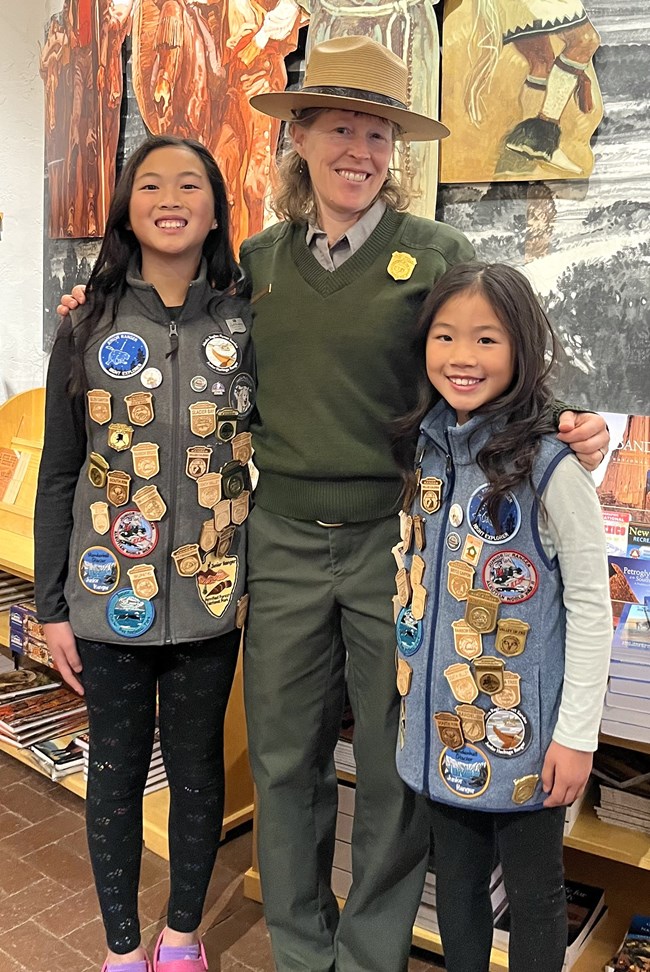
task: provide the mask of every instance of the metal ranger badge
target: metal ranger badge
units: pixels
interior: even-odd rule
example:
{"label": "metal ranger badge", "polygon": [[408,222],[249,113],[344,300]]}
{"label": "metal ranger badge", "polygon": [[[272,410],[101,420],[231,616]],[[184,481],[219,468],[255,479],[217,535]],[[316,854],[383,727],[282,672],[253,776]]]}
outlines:
{"label": "metal ranger badge", "polygon": [[422,509],[426,512],[431,514],[436,512],[440,509],[442,498],[442,480],[436,477],[426,477],[420,481],[420,502]]}
{"label": "metal ranger badge", "polygon": [[92,389],[87,392],[88,411],[91,419],[100,425],[106,424],[112,418],[111,393],[101,389]]}
{"label": "metal ranger badge", "polygon": [[167,511],[166,505],[159,493],[156,485],[150,485],[142,487],[133,494],[133,501],[143,515],[150,521],[158,521],[162,519]]}
{"label": "metal ranger badge", "polygon": [[118,507],[126,504],[129,500],[131,477],[128,473],[118,470],[112,470],[107,473],[107,500],[113,505]]}
{"label": "metal ranger badge", "polygon": [[187,448],[186,453],[187,456],[185,470],[187,476],[195,480],[199,479],[209,471],[210,459],[213,451],[212,447],[206,446],[195,446]]}
{"label": "metal ranger badge", "polygon": [[143,442],[132,446],[131,451],[133,463],[134,471],[137,476],[146,480],[152,478],[158,474],[160,470],[159,459],[159,444],[150,442]]}
{"label": "metal ranger badge", "polygon": [[513,657],[522,654],[525,648],[526,637],[530,627],[529,623],[512,618],[498,620],[496,640],[495,644],[496,650],[507,657]]}
{"label": "metal ranger badge", "polygon": [[443,745],[455,750],[462,748],[464,744],[464,739],[459,716],[450,712],[438,712],[434,714],[434,719],[439,738]]}
{"label": "metal ranger badge", "polygon": [[495,630],[498,610],[500,603],[499,598],[490,592],[480,589],[473,589],[467,592],[467,602],[465,614],[465,620],[472,628],[481,633],[489,633]]}
{"label": "metal ranger badge", "polygon": [[134,430],[131,426],[123,423],[115,423],[108,426],[108,446],[117,452],[121,452],[130,449]]}
{"label": "metal ranger badge", "polygon": [[89,480],[94,487],[98,488],[102,488],[106,485],[109,468],[109,463],[101,454],[94,452],[90,452],[89,461],[87,472]]}
{"label": "metal ranger badge", "polygon": [[407,252],[394,251],[391,256],[387,269],[388,274],[396,281],[402,281],[410,279],[417,262],[416,258]]}
{"label": "metal ranger badge", "polygon": [[493,695],[503,690],[504,684],[504,674],[505,662],[501,659],[489,656],[481,656],[473,661],[475,673],[476,683],[481,691],[489,695]]}
{"label": "metal ranger badge", "polygon": [[455,652],[469,661],[481,655],[483,650],[481,634],[473,629],[469,624],[463,620],[458,620],[451,623],[453,631]]}
{"label": "metal ranger badge", "polygon": [[159,589],[155,573],[155,565],[142,564],[132,567],[127,570],[127,574],[130,578],[133,590],[136,596],[145,600],[150,600],[158,593]]}
{"label": "metal ranger badge", "polygon": [[467,703],[471,703],[477,698],[479,691],[472,675],[470,667],[465,663],[455,663],[445,669],[444,673],[454,697],[458,701]]}
{"label": "metal ranger badge", "polygon": [[151,392],[137,392],[125,396],[124,400],[127,406],[128,417],[130,422],[137,426],[144,426],[150,423],[154,418],[153,396]]}
{"label": "metal ranger badge", "polygon": [[466,739],[473,743],[479,742],[485,738],[486,729],[485,720],[485,712],[478,706],[464,703],[455,707],[457,714],[461,720],[463,733]]}
{"label": "metal ranger badge", "polygon": [[466,600],[472,587],[474,573],[474,568],[467,564],[461,561],[451,561],[448,563],[447,586],[448,592],[458,601]]}

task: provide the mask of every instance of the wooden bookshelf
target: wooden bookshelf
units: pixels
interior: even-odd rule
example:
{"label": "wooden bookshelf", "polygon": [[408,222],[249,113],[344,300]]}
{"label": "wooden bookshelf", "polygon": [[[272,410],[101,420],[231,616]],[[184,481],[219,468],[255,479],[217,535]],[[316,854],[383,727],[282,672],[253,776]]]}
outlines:
{"label": "wooden bookshelf", "polygon": [[[41,387],[15,396],[0,406],[0,446],[30,451],[30,463],[15,502],[11,504],[0,503],[0,569],[21,578],[34,581],[33,517],[39,465],[43,442],[45,391]],[[254,808],[253,787],[248,760],[246,727],[244,713],[242,664],[240,655],[226,716],[224,749],[226,784],[223,833],[251,820]],[[168,860],[167,824],[169,809],[169,790],[162,789],[144,797],[144,843],[151,850]],[[85,785],[82,773],[62,778],[58,783],[85,799]],[[26,752],[0,742],[0,750],[42,773]],[[9,646],[9,629],[8,610],[0,613],[0,646]]]}

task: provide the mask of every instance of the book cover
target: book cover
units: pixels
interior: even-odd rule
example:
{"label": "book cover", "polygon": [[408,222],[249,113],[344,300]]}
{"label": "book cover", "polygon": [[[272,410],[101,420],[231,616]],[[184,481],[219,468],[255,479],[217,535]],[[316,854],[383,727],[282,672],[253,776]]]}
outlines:
{"label": "book cover", "polygon": [[637,711],[650,713],[650,696],[644,698],[640,696],[627,695],[608,690],[605,697],[605,704],[612,709],[632,709]]}
{"label": "book cover", "polygon": [[[624,603],[621,613],[612,641],[612,660],[617,661],[623,661],[650,668],[650,590],[645,594],[642,601],[635,603]],[[650,561],[645,571],[650,578]],[[630,561],[635,565],[644,562],[636,561]],[[645,674],[650,681],[650,670]]]}
{"label": "book cover", "polygon": [[650,916],[635,915],[632,919],[623,943],[617,954],[613,963],[614,972],[650,972]]}
{"label": "book cover", "polygon": [[[644,512],[650,510],[650,417],[620,413],[601,412],[610,430],[610,447],[604,461],[595,472],[594,478],[602,507]],[[635,521],[647,522],[646,516],[634,516]]]}
{"label": "book cover", "polygon": [[0,502],[12,502],[8,497],[10,485],[17,469],[21,453],[17,450],[0,446]]}
{"label": "book cover", "polygon": [[39,672],[28,669],[19,669],[12,671],[0,672],[0,705],[23,696],[29,696],[61,687],[62,681],[49,672]]}
{"label": "book cover", "polygon": [[610,670],[609,689],[618,695],[622,695],[637,699],[650,699],[650,682],[646,680],[614,676]]}

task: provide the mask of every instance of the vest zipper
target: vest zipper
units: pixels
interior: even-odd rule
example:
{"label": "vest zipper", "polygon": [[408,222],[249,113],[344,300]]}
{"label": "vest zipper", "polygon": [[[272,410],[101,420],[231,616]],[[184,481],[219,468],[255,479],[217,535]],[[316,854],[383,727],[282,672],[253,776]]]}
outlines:
{"label": "vest zipper", "polygon": [[[176,507],[178,488],[176,477],[178,473],[178,466],[175,460],[178,453],[178,420],[180,400],[178,350],[179,345],[177,323],[173,320],[169,321],[169,332],[170,350],[165,357],[171,359],[172,378],[171,429],[170,467],[170,494],[167,500],[170,547],[174,544]],[[170,618],[172,557],[168,555],[166,569],[166,591],[164,640],[166,644],[172,643]]]}
{"label": "vest zipper", "polygon": [[[423,771],[423,792],[430,796],[429,775],[430,765],[432,724],[431,701],[434,654],[432,644],[436,629],[440,602],[441,585],[447,581],[442,576],[441,570],[444,552],[444,543],[443,532],[441,529],[436,558],[434,575],[437,580],[435,587],[435,596],[429,626],[430,635],[429,640],[429,651],[427,659],[425,708],[425,745]],[[439,514],[447,519],[451,503],[451,499],[455,483],[455,473],[448,436],[445,431],[447,450],[445,458],[445,466],[446,482],[444,486],[444,500]]]}

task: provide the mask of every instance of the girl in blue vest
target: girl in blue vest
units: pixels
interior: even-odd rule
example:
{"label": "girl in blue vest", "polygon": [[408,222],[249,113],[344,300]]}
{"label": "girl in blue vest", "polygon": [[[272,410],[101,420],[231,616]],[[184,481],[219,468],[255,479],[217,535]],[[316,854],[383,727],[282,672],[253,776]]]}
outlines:
{"label": "girl in blue vest", "polygon": [[138,921],[138,886],[142,840],[142,799],[151,758],[158,698],[160,740],[170,792],[169,840],[170,892],[167,921],[153,955],[153,972],[205,972],[208,963],[197,932],[220,838],[224,804],[223,729],[245,610],[245,523],[249,495],[246,465],[251,450],[246,411],[237,409],[238,387],[254,392],[249,304],[241,294],[243,277],[230,247],[226,186],[213,157],[199,142],[159,135],[138,147],[128,159],[111,203],[103,244],[89,281],[87,305],[62,324],[53,349],[47,380],[45,436],[35,515],[36,605],[51,653],[64,679],[87,699],[90,745],[86,815],[89,850],[109,949],[103,972],[151,972]]}
{"label": "girl in blue vest", "polygon": [[497,857],[501,860],[511,915],[509,963],[510,972],[560,972],[568,940],[562,857],[564,808],[582,793],[588,779],[597,740],[609,659],[611,625],[604,529],[592,477],[555,437],[549,376],[556,348],[552,330],[524,275],[507,265],[465,264],[446,272],[429,295],[420,318],[417,339],[421,353],[418,406],[400,422],[394,450],[406,480],[401,543],[393,550],[397,563],[397,684],[402,699],[396,766],[405,783],[427,798],[434,841],[438,918],[447,972],[488,971],[493,925],[489,880]]}

